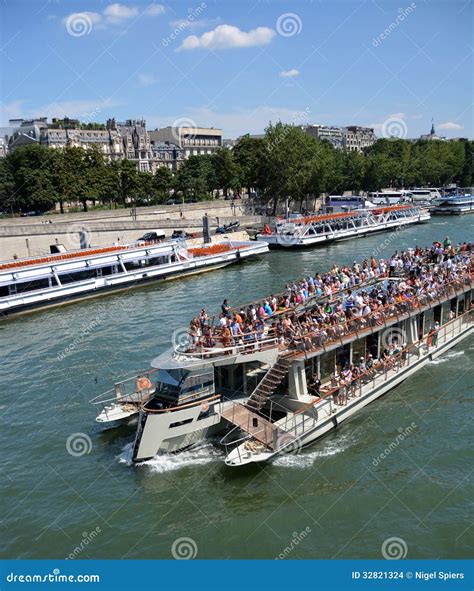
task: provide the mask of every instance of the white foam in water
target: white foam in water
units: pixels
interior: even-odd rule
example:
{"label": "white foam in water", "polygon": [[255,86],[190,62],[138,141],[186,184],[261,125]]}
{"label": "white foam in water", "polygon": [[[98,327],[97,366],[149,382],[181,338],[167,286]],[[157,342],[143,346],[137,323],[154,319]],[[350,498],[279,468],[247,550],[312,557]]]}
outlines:
{"label": "white foam in water", "polygon": [[465,353],[464,349],[463,351],[457,351],[449,353],[438,359],[428,362],[430,364],[435,365],[447,362],[451,359],[461,356],[465,354]]}
{"label": "white foam in water", "polygon": [[343,435],[332,441],[322,441],[313,443],[310,447],[304,449],[298,452],[300,453],[282,455],[277,457],[273,462],[274,465],[282,467],[301,468],[305,468],[311,466],[317,459],[335,455],[344,451],[351,447],[354,441],[349,435]]}
{"label": "white foam in water", "polygon": [[[147,466],[155,473],[163,473],[179,469],[190,466],[200,466],[217,460],[222,459],[222,455],[210,442],[206,442],[184,451],[172,454],[163,453],[154,458],[137,464],[139,466]],[[132,464],[131,458],[132,454],[133,444],[129,443],[123,449],[119,457],[119,462],[124,463],[128,465]]]}

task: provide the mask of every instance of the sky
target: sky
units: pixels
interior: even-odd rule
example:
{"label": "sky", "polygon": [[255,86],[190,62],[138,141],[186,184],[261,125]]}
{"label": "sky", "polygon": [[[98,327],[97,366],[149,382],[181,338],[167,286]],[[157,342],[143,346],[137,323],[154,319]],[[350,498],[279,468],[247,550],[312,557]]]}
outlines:
{"label": "sky", "polygon": [[82,0],[0,0],[0,125],[8,125],[9,118],[69,117],[88,122],[105,122],[107,118],[126,119],[146,118],[148,130],[173,124],[222,128],[224,138],[235,138],[245,133],[262,133],[270,120],[296,124],[359,125],[374,127],[378,136],[414,137],[430,132],[432,117],[438,134],[448,137],[473,137],[472,94],[472,1],[460,0],[386,0],[190,0],[173,2]]}

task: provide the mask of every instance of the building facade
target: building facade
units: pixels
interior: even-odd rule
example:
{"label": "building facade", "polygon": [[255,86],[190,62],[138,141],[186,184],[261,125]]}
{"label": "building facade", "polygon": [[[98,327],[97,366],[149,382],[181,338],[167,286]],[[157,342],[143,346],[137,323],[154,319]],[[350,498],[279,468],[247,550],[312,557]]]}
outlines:
{"label": "building facade", "polygon": [[222,130],[213,128],[191,127],[168,127],[149,132],[151,139],[155,144],[159,142],[168,142],[171,144],[175,144],[184,151],[184,158],[194,155],[212,154],[217,150],[222,147]]}
{"label": "building facade", "polygon": [[309,125],[304,128],[306,133],[317,139],[322,140],[326,140],[330,142],[335,148],[339,149],[343,149],[343,133],[342,128],[333,126],[317,125]]}
{"label": "building facade", "polygon": [[374,144],[377,139],[373,128],[357,126],[349,126],[342,129],[342,138],[343,148],[347,151],[353,151],[362,152],[367,148]]}
{"label": "building facade", "polygon": [[157,169],[164,166],[174,172],[177,171],[184,160],[184,150],[177,145],[169,142],[156,142],[152,141],[151,147],[153,156],[152,161],[152,167],[151,171],[155,175]]}

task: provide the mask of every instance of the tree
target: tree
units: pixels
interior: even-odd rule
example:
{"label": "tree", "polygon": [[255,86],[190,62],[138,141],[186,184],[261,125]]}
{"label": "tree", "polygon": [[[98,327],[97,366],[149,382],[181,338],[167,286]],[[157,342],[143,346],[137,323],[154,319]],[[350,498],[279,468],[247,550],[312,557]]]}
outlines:
{"label": "tree", "polygon": [[153,178],[154,189],[157,193],[158,199],[164,200],[168,197],[169,193],[174,186],[174,182],[173,175],[171,171],[168,167],[159,167],[156,172]]}
{"label": "tree", "polygon": [[216,188],[223,189],[224,196],[227,197],[229,189],[239,190],[240,186],[240,182],[241,172],[233,156],[233,152],[225,148],[221,148],[212,155],[212,160],[211,164],[214,171]]}
{"label": "tree", "polygon": [[260,179],[259,170],[264,151],[264,141],[260,138],[252,138],[247,134],[238,140],[232,151],[234,159],[239,168],[240,180],[240,185],[246,187],[249,197],[251,192],[252,188],[260,188],[259,183]]}

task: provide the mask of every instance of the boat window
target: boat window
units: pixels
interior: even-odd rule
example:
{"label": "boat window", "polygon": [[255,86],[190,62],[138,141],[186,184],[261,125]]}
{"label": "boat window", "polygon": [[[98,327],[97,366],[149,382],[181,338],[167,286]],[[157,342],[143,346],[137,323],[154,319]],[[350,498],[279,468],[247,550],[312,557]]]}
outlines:
{"label": "boat window", "polygon": [[330,351],[320,356],[320,380],[323,381],[329,379],[335,370],[335,351]]}
{"label": "boat window", "polygon": [[44,289],[49,287],[49,283],[48,279],[42,279],[38,280],[35,280],[22,283],[16,283],[17,293],[23,293],[37,290]]}
{"label": "boat window", "polygon": [[90,269],[91,270],[78,271],[74,272],[74,271],[67,273],[59,275],[60,280],[62,284],[66,284],[86,280],[96,278],[96,270]]}
{"label": "boat window", "polygon": [[173,423],[172,422],[169,426],[169,428],[173,428],[185,425],[191,423],[193,420],[193,418],[188,418],[190,419],[187,419]]}

